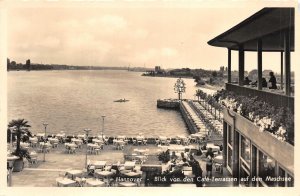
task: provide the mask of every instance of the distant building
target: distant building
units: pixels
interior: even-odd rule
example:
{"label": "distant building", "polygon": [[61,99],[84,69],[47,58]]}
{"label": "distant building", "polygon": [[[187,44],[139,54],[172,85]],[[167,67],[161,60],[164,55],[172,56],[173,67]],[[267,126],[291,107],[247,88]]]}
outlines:
{"label": "distant building", "polygon": [[160,72],[161,71],[161,67],[159,66],[155,66],[155,72]]}
{"label": "distant building", "polygon": [[31,63],[29,58],[27,61],[26,59],[26,67],[25,68],[29,70],[31,69]]}
{"label": "distant building", "polygon": [[16,66],[16,62],[15,61],[11,61],[10,65],[11,67],[15,67]]}
{"label": "distant building", "polygon": [[220,68],[220,72],[224,72],[225,69],[224,66],[221,66]]}

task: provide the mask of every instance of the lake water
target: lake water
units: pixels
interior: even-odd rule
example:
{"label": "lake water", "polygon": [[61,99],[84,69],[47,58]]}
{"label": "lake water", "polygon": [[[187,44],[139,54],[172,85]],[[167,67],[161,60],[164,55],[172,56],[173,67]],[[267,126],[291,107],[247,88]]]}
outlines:
{"label": "lake water", "polygon": [[[124,135],[136,135],[140,133],[149,136],[167,135],[166,136],[189,134],[179,112],[160,109],[156,108],[156,103],[157,99],[172,98],[177,98],[177,94],[174,92],[173,87],[177,79],[173,78],[151,77],[142,77],[140,72],[117,71],[104,70],[106,71],[54,71],[8,72],[8,121],[19,118],[25,118],[32,127],[32,133],[42,133],[44,129],[42,124],[45,120],[48,124],[47,133],[52,134],[59,133],[62,131],[70,135],[83,133],[83,129],[88,128],[92,129],[91,135],[100,134],[102,129],[102,120],[101,116],[105,114],[105,125],[104,134],[109,136]],[[194,98],[196,88],[193,79],[184,79],[187,88],[183,98]],[[125,98],[131,101],[124,103],[117,103],[113,101],[121,98]],[[203,89],[209,93],[213,91]]]}

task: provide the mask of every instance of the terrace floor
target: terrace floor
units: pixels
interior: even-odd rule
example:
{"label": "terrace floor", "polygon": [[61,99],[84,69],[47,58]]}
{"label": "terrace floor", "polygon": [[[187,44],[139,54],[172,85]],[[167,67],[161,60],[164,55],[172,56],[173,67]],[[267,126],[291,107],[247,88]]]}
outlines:
{"label": "terrace floor", "polygon": [[[51,187],[56,186],[56,179],[60,173],[65,171],[69,169],[77,169],[82,170],[85,166],[85,147],[77,150],[76,154],[69,154],[65,152],[63,144],[60,144],[58,148],[55,148],[50,151],[50,153],[46,153],[46,162],[43,162],[43,154],[38,152],[38,163],[32,165],[25,161],[25,167],[23,171],[19,172],[13,172],[12,179],[12,186],[17,187]],[[105,145],[103,149],[100,154],[96,155],[88,154],[88,160],[102,160],[107,161],[108,164],[118,163],[116,162],[124,163],[124,154],[131,154],[135,148],[142,149],[149,149],[148,154],[150,155],[148,159],[144,164],[161,164],[156,155],[158,154],[160,148],[158,146],[154,145],[139,146],[127,145],[124,150],[115,150],[112,145]],[[223,187],[232,186],[232,182],[205,182],[203,186],[210,187]],[[205,160],[199,156],[194,156],[199,162],[203,171],[203,176],[207,175],[206,174],[205,167]],[[217,174],[213,168],[213,176],[218,177],[228,177],[230,176],[225,167],[223,174],[218,173]],[[180,184],[175,185],[180,187]]]}

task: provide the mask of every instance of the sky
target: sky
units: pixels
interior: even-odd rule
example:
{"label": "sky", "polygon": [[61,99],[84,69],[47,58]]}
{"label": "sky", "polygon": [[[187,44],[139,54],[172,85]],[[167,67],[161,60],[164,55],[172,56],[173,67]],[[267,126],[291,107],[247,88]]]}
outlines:
{"label": "sky", "polygon": [[[152,1],[148,2],[128,1],[100,2],[94,1],[87,3],[80,2],[40,3],[33,2],[29,3],[15,3],[8,6],[7,17],[7,35],[8,57],[12,60],[24,63],[28,58],[33,63],[81,65],[106,66],[154,67],[158,65],[164,68],[180,68],[187,67],[191,68],[216,69],[227,64],[227,49],[209,46],[207,42],[240,22],[266,6],[294,6],[293,0],[276,2],[251,0],[229,1],[199,0],[201,1]],[[280,67],[280,53],[263,53],[263,69],[271,69],[279,73]],[[256,53],[248,51],[245,55],[245,70],[251,70],[257,67]],[[232,58],[233,70],[236,70],[238,61],[237,52],[233,52]],[[292,53],[292,71],[294,68]]]}

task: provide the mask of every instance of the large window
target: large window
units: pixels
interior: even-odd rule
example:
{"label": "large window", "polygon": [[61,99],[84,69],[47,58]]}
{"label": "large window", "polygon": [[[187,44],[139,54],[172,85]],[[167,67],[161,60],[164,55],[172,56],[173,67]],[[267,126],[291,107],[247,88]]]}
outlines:
{"label": "large window", "polygon": [[[285,178],[285,172],[280,166],[278,169],[278,176],[282,178]],[[278,184],[278,186],[283,187],[285,186],[285,181],[279,181]]]}
{"label": "large window", "polygon": [[294,185],[294,180],[292,176],[287,173],[284,169],[279,166],[278,169],[278,177],[280,177],[280,180],[278,182],[278,186],[283,187],[293,187]]}
{"label": "large window", "polygon": [[293,176],[292,176],[288,174],[287,173],[287,177],[292,179],[290,180],[292,181],[288,181],[287,184],[288,187],[293,187],[294,185],[294,180]]}
{"label": "large window", "polygon": [[264,184],[268,186],[275,186],[275,181],[269,180],[268,179],[275,177],[275,161],[271,158],[269,157],[265,154],[260,151],[259,154],[259,177],[261,177]]}
{"label": "large window", "polygon": [[245,138],[244,136],[240,135],[240,163],[239,161],[240,167],[240,185],[243,186],[250,186],[250,140]]}
{"label": "large window", "polygon": [[249,187],[250,185],[250,175],[248,170],[242,162],[240,169],[240,185],[242,186]]}
{"label": "large window", "polygon": [[228,124],[227,135],[227,163],[228,167],[232,170],[233,154],[233,131],[231,126],[229,125]]}
{"label": "large window", "polygon": [[228,155],[227,160],[229,168],[232,169],[232,150],[229,146],[228,149]]}
{"label": "large window", "polygon": [[228,145],[229,143],[232,148],[233,144],[233,133],[232,128],[229,124],[228,127],[228,133],[227,131],[228,137]]}
{"label": "large window", "polygon": [[241,156],[244,161],[245,161],[249,168],[250,166],[250,140],[247,139],[241,135]]}

